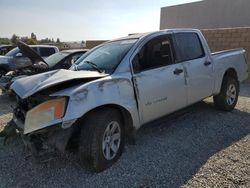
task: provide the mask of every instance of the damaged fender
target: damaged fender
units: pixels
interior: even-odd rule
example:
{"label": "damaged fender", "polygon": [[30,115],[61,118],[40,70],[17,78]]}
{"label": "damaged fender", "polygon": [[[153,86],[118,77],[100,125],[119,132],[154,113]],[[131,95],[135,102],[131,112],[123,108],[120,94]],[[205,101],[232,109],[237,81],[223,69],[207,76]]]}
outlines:
{"label": "damaged fender", "polygon": [[75,120],[81,117],[88,112],[96,108],[107,105],[115,105],[123,108],[127,110],[131,116],[133,123],[135,129],[139,128],[139,118],[137,106],[133,88],[133,84],[129,78],[129,73],[125,73],[122,75],[114,75],[92,81],[80,86],[78,86],[60,91],[53,94],[50,96],[68,96],[69,99],[65,115],[62,119],[63,122],[70,122]]}

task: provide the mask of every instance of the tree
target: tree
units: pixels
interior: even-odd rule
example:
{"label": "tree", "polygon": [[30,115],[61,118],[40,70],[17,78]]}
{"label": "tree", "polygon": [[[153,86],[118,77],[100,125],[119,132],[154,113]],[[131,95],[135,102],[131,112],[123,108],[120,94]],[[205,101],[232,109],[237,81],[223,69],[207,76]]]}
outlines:
{"label": "tree", "polygon": [[42,44],[47,44],[51,42],[49,38],[44,38],[46,39],[41,39],[39,42]]}
{"label": "tree", "polygon": [[17,35],[13,34],[11,38],[11,43],[16,45],[19,39],[19,37]]}
{"label": "tree", "polygon": [[30,38],[26,36],[27,37],[21,37],[20,40],[25,43],[29,45],[33,45],[37,44],[37,41],[32,38]]}
{"label": "tree", "polygon": [[60,43],[60,39],[58,38],[57,37],[56,43]]}
{"label": "tree", "polygon": [[11,44],[11,43],[10,39],[6,38],[0,38],[0,44]]}
{"label": "tree", "polygon": [[28,44],[29,40],[30,39],[26,36],[27,37],[21,37],[20,40],[25,43]]}
{"label": "tree", "polygon": [[37,41],[37,37],[36,36],[32,31],[31,35],[31,39],[34,39],[32,40]]}
{"label": "tree", "polygon": [[32,45],[38,44],[37,43],[37,41],[31,38],[29,38],[27,44]]}

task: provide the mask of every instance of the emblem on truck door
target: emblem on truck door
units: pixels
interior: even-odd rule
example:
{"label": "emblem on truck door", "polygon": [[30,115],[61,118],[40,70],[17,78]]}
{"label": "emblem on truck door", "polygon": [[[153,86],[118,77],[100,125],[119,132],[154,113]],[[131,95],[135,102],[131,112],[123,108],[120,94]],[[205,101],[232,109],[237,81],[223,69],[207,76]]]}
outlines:
{"label": "emblem on truck door", "polygon": [[166,102],[167,101],[167,97],[159,99],[157,99],[153,101],[150,101],[145,104],[146,106],[150,106],[150,105],[162,102]]}

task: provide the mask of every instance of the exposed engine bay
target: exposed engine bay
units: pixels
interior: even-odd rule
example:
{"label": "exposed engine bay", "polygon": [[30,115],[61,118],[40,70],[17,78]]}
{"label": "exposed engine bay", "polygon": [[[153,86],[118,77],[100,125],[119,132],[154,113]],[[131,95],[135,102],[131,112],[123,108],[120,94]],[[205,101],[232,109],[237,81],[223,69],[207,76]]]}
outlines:
{"label": "exposed engine bay", "polygon": [[49,71],[49,67],[45,63],[41,62],[34,64],[30,66],[17,70],[13,71],[9,71],[6,75],[3,75],[0,79],[0,87],[4,92],[8,91],[11,84],[16,80],[24,77],[29,76],[40,73],[44,72]]}

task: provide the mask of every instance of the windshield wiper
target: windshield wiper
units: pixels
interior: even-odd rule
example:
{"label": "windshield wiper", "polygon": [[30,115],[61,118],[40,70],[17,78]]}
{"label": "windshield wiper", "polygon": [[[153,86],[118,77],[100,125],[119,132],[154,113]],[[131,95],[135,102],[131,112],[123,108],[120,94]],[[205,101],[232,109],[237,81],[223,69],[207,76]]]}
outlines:
{"label": "windshield wiper", "polygon": [[92,66],[90,67],[92,67],[100,73],[101,73],[105,72],[103,71],[94,63],[90,61],[84,61],[84,63],[86,63],[90,65]]}

